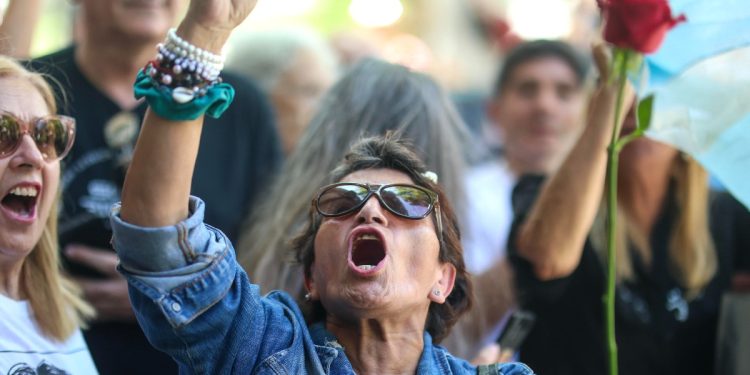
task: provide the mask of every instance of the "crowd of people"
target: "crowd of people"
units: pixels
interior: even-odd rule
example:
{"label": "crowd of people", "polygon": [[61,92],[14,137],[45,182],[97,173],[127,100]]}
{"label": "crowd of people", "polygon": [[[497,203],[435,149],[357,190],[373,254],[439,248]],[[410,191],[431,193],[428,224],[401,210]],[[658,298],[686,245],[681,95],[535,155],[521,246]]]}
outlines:
{"label": "crowd of people", "polygon": [[[505,55],[486,103],[486,119],[502,137],[501,153],[492,153],[463,120],[449,94],[430,76],[371,56],[353,63],[341,60],[323,39],[304,29],[272,30],[245,36],[225,65],[221,51],[233,30],[254,10],[255,0],[223,0],[146,2],[79,0],[75,43],[47,56],[28,58],[28,26],[17,19],[38,14],[39,1],[11,1],[0,32],[7,36],[0,61],[0,307],[0,374],[324,373],[329,374],[605,374],[607,369],[603,296],[606,276],[604,179],[617,96],[604,46],[593,47],[592,59],[563,41],[524,41]],[[710,190],[707,172],[685,153],[646,137],[624,147],[619,171],[616,324],[620,374],[714,374],[721,298],[750,271],[750,211],[726,192]],[[497,340],[515,310],[536,316],[527,336],[514,347],[499,347]],[[635,128],[634,106],[621,117],[623,136]]]}

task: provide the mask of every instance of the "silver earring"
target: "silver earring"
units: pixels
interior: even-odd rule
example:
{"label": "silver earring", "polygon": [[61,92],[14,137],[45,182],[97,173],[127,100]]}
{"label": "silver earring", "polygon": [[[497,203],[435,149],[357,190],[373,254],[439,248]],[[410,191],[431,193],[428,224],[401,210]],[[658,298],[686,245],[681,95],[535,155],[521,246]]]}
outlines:
{"label": "silver earring", "polygon": [[441,291],[438,289],[433,289],[432,293],[434,293],[432,294],[439,297],[441,295]]}
{"label": "silver earring", "polygon": [[311,295],[310,293],[306,293],[304,296],[304,299],[309,302],[310,300],[311,302]]}

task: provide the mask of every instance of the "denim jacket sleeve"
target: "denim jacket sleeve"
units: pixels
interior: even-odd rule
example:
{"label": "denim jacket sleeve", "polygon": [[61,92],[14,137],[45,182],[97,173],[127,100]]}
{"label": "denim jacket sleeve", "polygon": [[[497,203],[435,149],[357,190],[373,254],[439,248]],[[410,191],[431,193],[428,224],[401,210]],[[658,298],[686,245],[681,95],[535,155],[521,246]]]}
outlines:
{"label": "denim jacket sleeve", "polygon": [[199,198],[190,197],[190,217],[174,226],[155,228],[143,228],[125,222],[119,218],[119,207],[115,207],[111,216],[113,231],[113,244],[120,259],[119,271],[128,279],[131,299],[139,323],[153,346],[171,355],[179,364],[182,372],[204,374],[257,373],[265,367],[271,371],[274,365],[274,355],[296,347],[301,359],[304,347],[308,346],[305,324],[297,308],[273,299],[261,298],[258,286],[252,285],[236,261],[232,245],[222,232],[203,223],[204,204]]}

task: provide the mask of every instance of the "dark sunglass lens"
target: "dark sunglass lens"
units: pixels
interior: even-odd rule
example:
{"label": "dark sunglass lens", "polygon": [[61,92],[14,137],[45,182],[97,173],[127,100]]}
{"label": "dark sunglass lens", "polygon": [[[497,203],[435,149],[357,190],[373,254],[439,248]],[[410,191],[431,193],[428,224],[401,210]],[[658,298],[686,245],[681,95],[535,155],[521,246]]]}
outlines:
{"label": "dark sunglass lens", "polygon": [[431,208],[432,200],[428,193],[420,189],[410,186],[405,186],[400,185],[396,186],[390,186],[381,190],[381,196],[385,204],[393,211],[401,215],[411,218],[421,218],[427,215]]}
{"label": "dark sunglass lens", "polygon": [[364,187],[356,185],[338,185],[329,188],[320,195],[317,202],[319,211],[325,215],[335,216],[345,213],[355,207],[363,201],[367,195],[369,191]]}
{"label": "dark sunglass lens", "polygon": [[67,150],[69,143],[70,134],[67,126],[63,119],[54,117],[50,118],[37,120],[34,136],[35,141],[45,160],[55,159],[63,155]]}
{"label": "dark sunglass lens", "polygon": [[6,157],[14,150],[21,136],[21,132],[20,125],[17,120],[10,116],[4,114],[0,116],[0,157]]}

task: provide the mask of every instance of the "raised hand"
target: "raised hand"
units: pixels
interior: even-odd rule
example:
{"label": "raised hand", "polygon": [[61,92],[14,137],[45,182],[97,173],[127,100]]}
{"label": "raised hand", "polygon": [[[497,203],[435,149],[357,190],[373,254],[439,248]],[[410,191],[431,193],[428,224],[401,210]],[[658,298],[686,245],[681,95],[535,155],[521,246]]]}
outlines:
{"label": "raised hand", "polygon": [[[607,149],[612,134],[614,114],[618,88],[616,82],[610,79],[610,62],[605,45],[597,45],[593,49],[594,60],[600,74],[600,80],[590,99],[585,129],[559,169],[549,178],[528,217],[520,229],[516,243],[519,254],[533,264],[536,276],[544,281],[568,276],[578,267],[587,236],[591,229],[601,201],[606,173]],[[632,88],[626,85],[626,108],[631,104],[634,97]],[[625,114],[621,114],[621,122]]]}
{"label": "raised hand", "polygon": [[[203,120],[202,116],[193,120],[171,119],[167,116],[161,117],[150,109],[145,117],[130,167],[123,185],[121,217],[125,221],[136,225],[154,227],[173,225],[187,217],[190,187],[200,140],[201,128]],[[222,48],[234,28],[246,18],[255,6],[257,0],[192,0],[188,12],[178,28],[176,33],[178,37],[195,47],[219,55]]]}
{"label": "raised hand", "polygon": [[256,5],[257,0],[192,0],[186,15],[178,29],[178,34],[192,44],[218,54],[234,28],[244,21]]}

